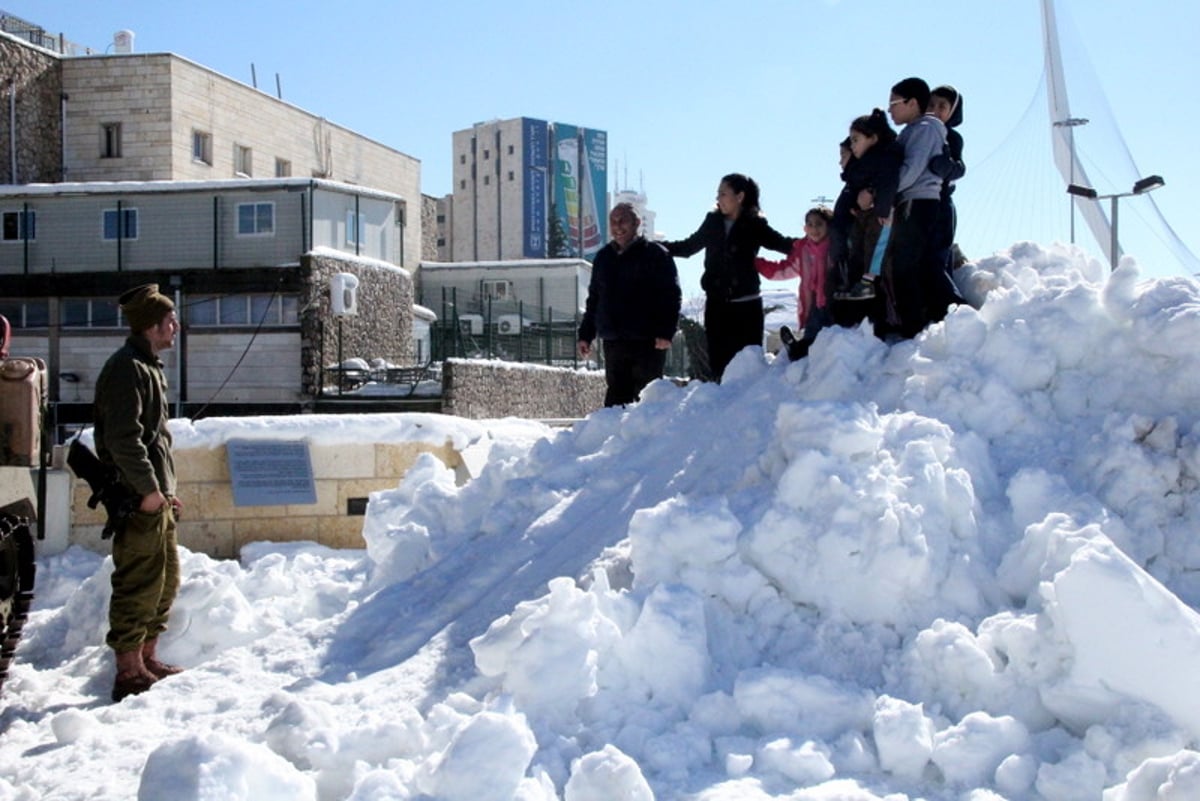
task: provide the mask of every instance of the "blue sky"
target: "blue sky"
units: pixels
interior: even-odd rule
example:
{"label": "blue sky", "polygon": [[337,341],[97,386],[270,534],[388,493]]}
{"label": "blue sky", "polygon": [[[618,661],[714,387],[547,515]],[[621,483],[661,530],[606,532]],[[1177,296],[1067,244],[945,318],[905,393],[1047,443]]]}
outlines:
{"label": "blue sky", "polygon": [[[660,232],[672,238],[688,235],[711,207],[719,176],[734,171],[751,174],[762,185],[764,210],[777,229],[799,236],[804,209],[839,190],[836,146],[852,118],[886,103],[891,84],[911,74],[960,87],[964,97],[967,176],[959,186],[960,242],[972,257],[1021,240],[1068,240],[1069,202],[1040,141],[1048,115],[1037,95],[1044,64],[1039,0],[912,0],[903,4],[873,0],[768,0],[764,2],[611,2],[581,4],[515,0],[503,4],[458,0],[430,3],[347,0],[334,4],[258,1],[80,3],[66,0],[0,0],[4,10],[84,45],[104,50],[118,29],[133,30],[137,52],[173,52],[248,84],[253,70],[263,91],[275,94],[277,74],[284,99],[422,160],[422,191],[435,196],[450,192],[451,133],[482,120],[528,116],[604,129],[609,135],[610,185],[645,189]],[[1200,163],[1191,140],[1200,124],[1194,80],[1200,66],[1193,35],[1200,29],[1200,4],[1165,0],[1124,3],[1059,0],[1061,23],[1078,34],[1140,174],[1161,174],[1167,182],[1152,198],[1190,250],[1200,253],[1200,226],[1188,202],[1200,180]],[[1072,114],[1095,120],[1076,132],[1081,157],[1100,193],[1127,191],[1137,176],[1123,171],[1104,130],[1104,109],[1073,101]],[[1147,275],[1186,274],[1153,234],[1138,231],[1148,198],[1121,200],[1121,238]],[[698,294],[699,256],[680,263],[686,295]],[[1077,242],[1098,252],[1077,220]],[[1042,121],[1017,125],[1031,105]],[[1036,178],[1018,178],[1032,164]]]}

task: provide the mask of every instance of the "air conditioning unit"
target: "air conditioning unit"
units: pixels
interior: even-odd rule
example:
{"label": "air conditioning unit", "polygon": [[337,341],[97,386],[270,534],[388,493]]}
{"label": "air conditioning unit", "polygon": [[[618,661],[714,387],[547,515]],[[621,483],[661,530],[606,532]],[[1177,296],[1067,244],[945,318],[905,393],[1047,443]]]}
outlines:
{"label": "air conditioning unit", "polygon": [[499,316],[497,324],[497,332],[503,335],[517,335],[521,330],[529,327],[532,321],[524,318],[516,314],[506,314]]}
{"label": "air conditioning unit", "polygon": [[357,290],[359,286],[359,278],[353,274],[347,273],[337,273],[332,276],[330,285],[331,301],[331,309],[334,316],[357,316]]}
{"label": "air conditioning unit", "polygon": [[463,332],[471,335],[482,335],[484,328],[484,320],[482,315],[478,314],[460,314],[458,318],[460,327]]}
{"label": "air conditioning unit", "polygon": [[496,325],[496,330],[502,333],[510,333],[510,335],[515,335],[533,324],[533,320],[527,318],[523,318],[520,314],[501,314]]}

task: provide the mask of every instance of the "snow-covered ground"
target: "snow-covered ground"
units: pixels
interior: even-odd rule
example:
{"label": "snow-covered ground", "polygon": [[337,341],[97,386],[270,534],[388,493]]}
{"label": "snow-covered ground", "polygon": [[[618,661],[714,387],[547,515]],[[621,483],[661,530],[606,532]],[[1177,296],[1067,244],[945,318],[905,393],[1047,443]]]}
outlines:
{"label": "snow-covered ground", "polygon": [[[433,457],[423,457],[395,490],[371,496],[364,551],[334,551],[303,543],[252,545],[236,564],[184,552],[184,584],[161,652],[189,670],[115,706],[107,701],[114,668],[104,645],[110,561],[78,548],[40,559],[36,605],[3,696],[0,799],[280,800],[610,801],[614,799],[924,801],[1179,801],[1200,796],[1200,543],[1200,283],[1182,278],[1140,283],[1131,263],[1112,274],[1077,250],[1021,243],[958,274],[975,308],[960,308],[914,341],[886,346],[864,330],[824,331],[807,359],[792,365],[749,349],[732,362],[723,385],[654,383],[636,407],[599,411],[567,431],[540,430],[525,421],[461,422],[460,438],[488,452],[482,472],[462,487]],[[345,437],[371,439],[372,420],[343,423]]]}

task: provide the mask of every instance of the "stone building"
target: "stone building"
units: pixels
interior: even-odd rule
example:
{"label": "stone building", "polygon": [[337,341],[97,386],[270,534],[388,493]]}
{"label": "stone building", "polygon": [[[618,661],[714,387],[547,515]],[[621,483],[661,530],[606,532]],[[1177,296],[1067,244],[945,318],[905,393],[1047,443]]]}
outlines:
{"label": "stone building", "polygon": [[[412,335],[413,272],[433,246],[435,200],[421,196],[419,160],[175,54],[122,52],[100,55],[0,32],[0,85],[9,109],[0,119],[0,311],[13,320],[16,344],[50,363],[50,399],[66,419],[86,413],[70,404],[88,402],[100,355],[121,337],[118,314],[103,307],[125,288],[151,279],[178,293],[189,329],[176,356],[178,404],[206,402],[220,386],[216,409],[239,410],[246,402],[271,408],[296,408],[319,394],[323,369],[336,354],[332,332],[340,328],[343,353],[404,364],[415,358]],[[329,314],[329,275],[342,273],[361,276],[362,312],[338,326]],[[256,330],[259,310],[267,316],[266,330]]]}

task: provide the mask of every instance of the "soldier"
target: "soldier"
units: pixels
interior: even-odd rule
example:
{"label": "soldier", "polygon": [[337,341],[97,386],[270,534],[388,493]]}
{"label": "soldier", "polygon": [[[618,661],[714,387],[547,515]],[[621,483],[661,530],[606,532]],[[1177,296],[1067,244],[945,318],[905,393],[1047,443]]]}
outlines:
{"label": "soldier", "polygon": [[132,332],[125,344],[108,359],[97,380],[94,411],[96,456],[117,468],[122,484],[142,500],[136,511],[125,520],[114,535],[112,550],[114,566],[107,643],[116,654],[116,673],[112,695],[113,702],[149,689],[156,681],[182,669],[159,661],[156,655],[157,637],[164,631],[180,582],[175,520],[181,503],[174,496],[176,485],[168,420],[167,382],[158,353],[173,347],[179,326],[172,300],[158,291],[158,284],[146,284],[127,291],[118,300]]}

